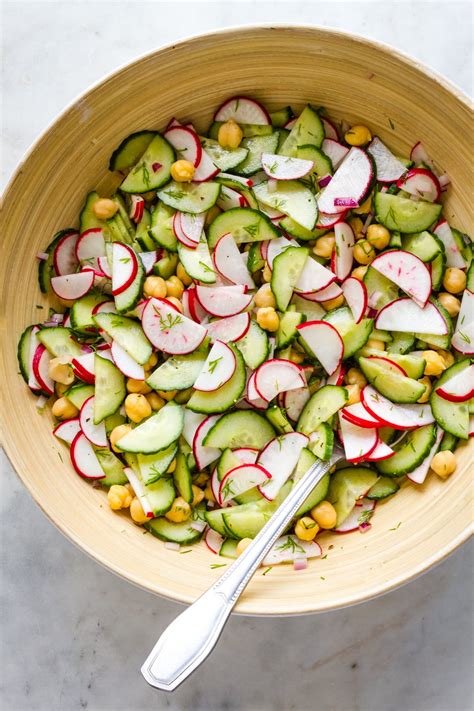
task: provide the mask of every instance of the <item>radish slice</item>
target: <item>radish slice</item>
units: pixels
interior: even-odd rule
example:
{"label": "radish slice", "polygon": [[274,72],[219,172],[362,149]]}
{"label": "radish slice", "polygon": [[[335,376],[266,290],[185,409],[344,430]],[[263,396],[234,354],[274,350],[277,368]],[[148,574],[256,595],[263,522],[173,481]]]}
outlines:
{"label": "radish slice", "polygon": [[407,474],[407,478],[417,484],[422,484],[426,477],[430,468],[432,461],[438,450],[442,438],[445,432],[438,426],[437,429],[436,439],[429,453],[420,465],[415,469]]}
{"label": "radish slice", "polygon": [[447,262],[447,266],[456,268],[465,269],[467,265],[463,257],[455,240],[450,227],[446,220],[441,220],[434,229],[434,232],[444,244]]}
{"label": "radish slice", "polygon": [[142,506],[143,510],[145,514],[148,518],[153,518],[154,514],[151,506],[146,495],[146,491],[144,485],[142,481],[135,473],[131,468],[125,466],[124,471],[133,490],[135,494],[139,500]]}
{"label": "radish slice", "polygon": [[75,375],[86,383],[94,384],[95,380],[95,373],[94,369],[95,357],[95,352],[87,353],[74,357],[71,362]]}
{"label": "radish slice", "polygon": [[273,269],[273,262],[276,257],[283,252],[290,246],[299,246],[295,240],[284,237],[278,237],[269,241],[266,245],[266,252],[265,257],[262,252],[262,258],[266,259],[267,262],[270,269]]}
{"label": "radish slice", "polygon": [[344,348],[342,339],[335,327],[324,321],[320,321],[314,320],[296,326],[300,336],[308,348],[319,361],[329,375],[332,375],[340,365],[344,354]]}
{"label": "radish slice", "polygon": [[301,451],[307,444],[309,440],[307,436],[296,432],[291,432],[280,436],[270,441],[261,452],[258,458],[257,462],[270,474],[272,478],[258,487],[261,494],[269,500],[273,500],[277,495],[281,488],[291,475],[298,461]]}
{"label": "radish slice", "polygon": [[225,475],[220,483],[218,503],[223,507],[226,503],[245,492],[257,486],[264,484],[272,478],[270,473],[259,464],[243,464],[232,469]]}
{"label": "radish slice", "polygon": [[85,400],[81,408],[79,417],[81,429],[83,433],[92,444],[98,447],[107,447],[107,436],[104,421],[97,425],[94,422],[94,395]]}
{"label": "radish slice", "polygon": [[220,171],[218,167],[214,163],[206,151],[202,148],[202,154],[200,162],[195,171],[193,178],[193,182],[199,183],[200,182],[204,182],[211,179],[217,175]]}
{"label": "radish slice", "polygon": [[236,285],[242,284],[251,289],[255,288],[255,284],[246,265],[242,260],[242,256],[231,233],[224,235],[220,238],[215,246],[213,257],[214,264],[218,272],[226,279]]}
{"label": "radish slice", "polygon": [[387,370],[399,375],[407,377],[407,373],[403,367],[396,363],[388,357],[368,355],[366,359],[379,364]]}
{"label": "radish slice", "polygon": [[[325,117],[320,117],[323,124],[326,139],[331,139],[337,141],[339,137],[337,129],[334,123],[329,119]],[[323,149],[324,152],[324,146]]]}
{"label": "radish slice", "polygon": [[179,312],[165,299],[150,298],[142,311],[142,326],[145,334],[155,348],[170,354],[183,354],[190,353],[197,349],[208,333],[205,327],[189,319]]}
{"label": "radish slice", "polygon": [[346,216],[348,211],[344,208],[342,211],[336,214],[326,214],[320,211],[319,211],[316,224],[316,227],[322,229],[328,229],[332,227],[336,224],[344,220]]}
{"label": "radish slice", "polygon": [[219,449],[211,447],[207,447],[203,445],[203,441],[210,430],[216,423],[220,419],[221,415],[211,415],[213,416],[206,417],[197,428],[192,443],[193,454],[196,461],[198,471],[200,471],[215,461],[220,457],[221,453]]}
{"label": "radish slice", "polygon": [[327,301],[332,300],[339,297],[342,293],[342,289],[339,285],[335,283],[331,283],[329,286],[319,291],[314,292],[310,293],[301,293],[300,296],[305,299],[311,301],[318,302],[323,302]]}
{"label": "radish slice", "polygon": [[300,388],[288,391],[286,391],[283,395],[284,408],[289,419],[296,423],[305,405],[310,398],[310,392],[308,387],[305,386]]}
{"label": "radish slice", "polygon": [[138,272],[138,260],[134,250],[127,245],[118,242],[114,242],[112,248],[112,293],[114,296],[119,294],[126,290],[133,282]]}
{"label": "radish slice", "polygon": [[306,293],[312,293],[326,289],[336,279],[336,275],[331,271],[312,258],[307,258],[299,277],[295,287],[295,291],[302,295]]}
{"label": "radish slice", "polygon": [[335,171],[349,152],[349,149],[338,142],[337,138],[329,137],[323,140],[322,147],[323,152],[329,157],[333,166]]}
{"label": "radish slice", "polygon": [[379,438],[377,444],[375,448],[367,458],[366,456],[366,461],[381,461],[389,458],[395,454],[395,451]]}
{"label": "radish slice", "polygon": [[266,410],[269,404],[267,400],[261,398],[256,388],[255,384],[256,370],[250,376],[247,383],[246,390],[247,395],[246,398],[252,407],[259,409]]}
{"label": "radish slice", "polygon": [[350,309],[356,324],[360,323],[367,310],[368,302],[368,295],[365,283],[354,277],[348,277],[341,286],[344,297]]}
{"label": "radish slice", "polygon": [[334,262],[335,269],[334,270],[336,275],[339,280],[344,281],[349,275],[352,268],[355,239],[353,231],[349,224],[341,221],[334,226],[335,241]]}
{"label": "radish slice", "polygon": [[109,265],[108,258],[105,256],[99,256],[97,261],[100,271],[109,279],[113,278],[112,277],[112,272]]}
{"label": "radish slice", "polygon": [[356,530],[360,530],[362,524],[367,523],[369,512],[373,512],[377,502],[367,499],[362,499],[360,506],[355,506],[353,510],[349,515],[337,528],[333,529],[336,533],[348,533]]}
{"label": "radish slice", "polygon": [[157,254],[156,250],[153,251],[137,253],[140,259],[147,275],[151,273],[153,269],[153,267],[157,260]]}
{"label": "radish slice", "polygon": [[111,354],[113,362],[122,373],[128,378],[143,381],[145,380],[145,370],[143,366],[139,364],[114,340],[111,345]]}
{"label": "radish slice", "polygon": [[410,429],[433,423],[434,419],[429,403],[423,404],[396,404],[387,399],[370,385],[366,385],[361,392],[361,400],[364,406],[374,418],[380,421],[382,426],[386,426],[401,430]]}
{"label": "radish slice", "polygon": [[348,421],[360,427],[371,428],[379,428],[384,425],[367,410],[362,402],[358,402],[346,407],[341,410],[342,417]]}
{"label": "radish slice", "polygon": [[474,320],[472,322],[464,326],[457,328],[452,338],[451,343],[452,347],[462,354],[470,356],[474,354]]}
{"label": "radish slice", "polygon": [[78,417],[72,419],[61,422],[54,428],[53,433],[54,435],[65,442],[70,445],[78,433],[81,432],[81,429]]}
{"label": "radish slice", "polygon": [[283,156],[275,154],[266,153],[262,153],[261,160],[263,169],[268,176],[276,180],[296,180],[301,178],[308,174],[313,168],[313,161]]}
{"label": "radish slice", "polygon": [[211,491],[212,491],[215,501],[218,502],[219,500],[219,488],[220,482],[218,478],[217,467],[215,467],[211,475],[210,482]]}
{"label": "radish slice", "polygon": [[220,534],[213,530],[214,529],[209,528],[206,532],[204,538],[204,542],[211,552],[215,554],[219,554],[220,549],[225,539]]}
{"label": "radish slice", "polygon": [[206,416],[202,414],[194,412],[186,408],[184,410],[184,416],[183,437],[190,447],[194,446],[193,445],[194,437],[197,430],[199,426],[206,418]]}
{"label": "radish slice", "polygon": [[383,308],[381,310],[376,317],[375,322],[375,327],[380,330],[395,331],[414,333],[426,333],[436,335],[446,335],[448,331],[446,322],[439,310],[433,303],[428,302],[423,308],[409,298],[401,298],[393,301]]}
{"label": "radish slice", "polygon": [[257,460],[259,454],[259,450],[254,448],[248,447],[244,447],[233,450],[233,454],[244,464],[254,464]]}
{"label": "radish slice", "polygon": [[372,180],[373,176],[373,169],[371,161],[365,152],[359,148],[352,147],[337,170],[328,186],[320,193],[318,201],[318,207],[321,212],[331,214],[342,212],[346,208],[336,207],[334,202],[335,198],[341,197],[350,198],[355,202],[359,204],[365,196]]}
{"label": "radish slice", "polygon": [[54,277],[51,280],[52,289],[59,298],[68,301],[73,301],[78,299],[87,294],[92,287],[94,282],[94,271],[88,270],[72,274]]}
{"label": "radish slice", "polygon": [[249,306],[252,300],[252,296],[245,293],[244,288],[239,286],[217,287],[212,287],[196,286],[196,295],[199,302],[204,309],[210,314],[214,316],[224,317],[236,315],[241,312]]}
{"label": "radish slice", "polygon": [[77,259],[81,262],[104,256],[105,256],[105,241],[103,232],[101,228],[92,228],[81,233],[76,242],[76,253]]}
{"label": "radish slice", "polygon": [[284,563],[303,561],[309,558],[321,557],[322,550],[319,544],[314,541],[303,541],[292,535],[279,537],[265,557],[262,562],[262,566],[271,566]]}
{"label": "radish slice", "polygon": [[244,313],[210,322],[207,326],[207,334],[213,343],[218,340],[225,342],[234,342],[238,341],[245,336],[249,329],[251,320],[249,312]]}
{"label": "radish slice", "polygon": [[378,441],[378,436],[376,428],[370,429],[365,427],[361,427],[350,422],[339,414],[339,420],[342,442],[347,462],[358,462],[369,456],[376,448]]}
{"label": "radish slice", "polygon": [[33,356],[32,365],[33,374],[41,390],[42,390],[50,395],[54,395],[54,382],[49,375],[49,364],[51,360],[51,356],[43,344],[39,344],[36,348]]}
{"label": "radish slice", "polygon": [[182,244],[191,249],[197,249],[198,243],[191,240],[185,235],[182,229],[181,222],[181,212],[176,212],[173,218],[172,224],[173,232],[175,236]]}
{"label": "radish slice", "polygon": [[224,122],[230,119],[232,119],[238,123],[260,125],[271,125],[271,119],[266,109],[260,103],[253,99],[243,96],[234,96],[223,103],[217,110],[214,116],[214,121]]}
{"label": "radish slice", "polygon": [[433,167],[433,163],[420,140],[412,148],[410,154],[410,160],[416,163],[425,163],[431,167]]}
{"label": "radish slice", "polygon": [[207,392],[215,391],[227,382],[228,382],[235,372],[237,365],[235,355],[231,348],[221,341],[216,341],[212,347],[202,369],[197,378],[193,386],[195,390]]}
{"label": "radish slice", "polygon": [[180,157],[193,163],[196,168],[199,164],[202,156],[202,147],[198,136],[192,129],[182,126],[173,126],[165,131],[164,136],[168,142],[172,145]]}
{"label": "radish slice", "polygon": [[440,199],[441,191],[441,186],[435,174],[429,170],[420,168],[415,168],[408,171],[406,175],[400,178],[397,183],[397,187],[417,198],[430,202],[435,202]]}
{"label": "radish slice", "polygon": [[53,258],[53,264],[56,275],[61,276],[72,274],[77,270],[78,264],[78,259],[76,255],[76,245],[79,235],[76,231],[71,231],[64,235],[59,241],[54,249]]}
{"label": "radish slice", "polygon": [[[430,296],[432,288],[432,283],[430,271],[424,262],[412,253],[401,250],[389,250],[377,256],[371,263],[371,267],[399,286],[404,292],[413,298],[420,307],[424,307]],[[422,332],[427,333],[431,333],[424,328]]]}
{"label": "radish slice", "polygon": [[453,402],[463,402],[473,397],[474,397],[474,364],[470,364],[466,369],[450,378],[446,383],[436,389],[436,393],[446,400]]}
{"label": "radish slice", "polygon": [[300,388],[306,385],[304,374],[301,367],[290,361],[276,358],[267,361],[260,365],[255,372],[255,388],[258,394],[263,400],[270,401],[280,393],[286,391]]}
{"label": "radish slice", "polygon": [[76,472],[81,476],[88,479],[100,479],[105,478],[105,474],[102,468],[91,444],[81,430],[75,437],[71,444],[70,455],[73,466]]}
{"label": "radish slice", "polygon": [[198,300],[196,295],[196,291],[195,287],[190,287],[185,291],[183,295],[187,293],[188,306],[190,314],[192,319],[198,323],[204,323],[208,321],[208,316],[207,312],[203,309]]}
{"label": "radish slice", "polygon": [[182,232],[185,238],[197,244],[200,242],[201,237],[204,227],[206,217],[206,213],[193,214],[180,212],[180,224]]}
{"label": "radish slice", "polygon": [[138,223],[142,220],[144,212],[145,204],[144,198],[140,195],[131,195],[131,203],[129,215],[132,220],[136,223]]}
{"label": "radish slice", "polygon": [[98,313],[116,313],[116,309],[114,301],[103,301],[95,306],[92,311],[93,316]]}
{"label": "radish slice", "polygon": [[376,168],[376,177],[379,182],[391,183],[397,180],[406,173],[407,169],[405,165],[397,158],[392,153],[378,137],[374,137],[367,150],[374,160]]}
{"label": "radish slice", "polygon": [[341,363],[331,376],[327,377],[327,384],[332,385],[342,385],[346,371],[345,366]]}
{"label": "radish slice", "polygon": [[217,201],[217,205],[224,211],[240,207],[244,207],[248,206],[248,202],[244,196],[236,190],[228,187],[224,185],[221,185],[221,190]]}

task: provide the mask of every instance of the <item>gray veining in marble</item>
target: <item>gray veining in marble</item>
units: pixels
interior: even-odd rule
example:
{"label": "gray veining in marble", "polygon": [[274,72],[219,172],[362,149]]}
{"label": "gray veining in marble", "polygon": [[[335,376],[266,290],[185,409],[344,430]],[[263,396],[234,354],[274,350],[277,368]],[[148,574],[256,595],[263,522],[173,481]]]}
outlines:
{"label": "gray veining in marble", "polygon": [[[4,457],[1,461],[1,554],[0,711],[135,711],[146,708],[198,711],[310,711],[469,711],[473,706],[472,680],[471,587],[472,548],[464,546],[437,568],[411,584],[387,596],[358,607],[309,618],[271,620],[233,617],[216,652],[186,685],[170,696],[148,688],[137,671],[160,631],[181,608],[136,589],[97,565],[58,533],[25,492]],[[81,1],[24,2],[2,2],[3,102],[2,182],[3,186],[26,148],[64,105],[108,71],[161,44],[197,32],[231,25],[267,22],[313,23],[350,30],[393,44],[437,69],[468,92],[472,91],[471,46],[472,4],[465,2],[196,2],[190,3]]]}

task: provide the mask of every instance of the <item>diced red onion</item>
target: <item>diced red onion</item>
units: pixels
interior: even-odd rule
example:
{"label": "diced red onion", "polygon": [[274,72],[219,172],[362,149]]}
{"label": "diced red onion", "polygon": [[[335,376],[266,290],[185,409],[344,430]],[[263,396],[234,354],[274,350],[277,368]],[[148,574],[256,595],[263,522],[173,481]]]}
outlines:
{"label": "diced red onion", "polygon": [[332,180],[332,176],[328,174],[322,177],[318,180],[318,183],[319,187],[323,188],[327,186],[331,181]]}
{"label": "diced red onion", "polygon": [[168,541],[164,543],[164,547],[170,550],[177,551],[179,551],[181,546],[179,545],[181,544],[174,542]]}
{"label": "diced red onion", "polygon": [[206,527],[206,523],[205,521],[197,520],[198,521],[194,521],[190,524],[190,528],[199,532],[202,532]]}
{"label": "diced red onion", "polygon": [[361,230],[362,234],[366,234],[368,228],[372,222],[374,218],[374,213],[370,212],[369,212]]}
{"label": "diced red onion", "polygon": [[353,198],[341,197],[337,197],[335,198],[334,199],[334,206],[339,207],[343,207],[354,208],[359,207],[359,203],[355,200]]}
{"label": "diced red onion", "polygon": [[62,313],[53,313],[51,316],[51,321],[54,321],[58,323],[62,323],[64,320],[64,314]]}
{"label": "diced red onion", "polygon": [[53,319],[49,319],[45,321],[44,321],[42,325],[46,328],[55,327],[57,327],[58,323],[58,322],[51,320]]}
{"label": "diced red onion", "polygon": [[152,165],[152,170],[155,172],[157,172],[162,166],[163,165],[158,162],[154,162]]}
{"label": "diced red onion", "polygon": [[369,522],[364,522],[359,525],[359,531],[362,533],[366,533],[372,526]]}
{"label": "diced red onion", "polygon": [[46,404],[49,398],[44,395],[40,395],[37,399],[35,403],[35,407],[39,410],[42,410]]}
{"label": "diced red onion", "polygon": [[306,556],[303,556],[295,558],[293,566],[294,570],[297,571],[306,569],[308,566],[308,561]]}
{"label": "diced red onion", "polygon": [[47,260],[49,255],[45,252],[39,252],[36,256],[38,260],[42,261],[46,261]]}

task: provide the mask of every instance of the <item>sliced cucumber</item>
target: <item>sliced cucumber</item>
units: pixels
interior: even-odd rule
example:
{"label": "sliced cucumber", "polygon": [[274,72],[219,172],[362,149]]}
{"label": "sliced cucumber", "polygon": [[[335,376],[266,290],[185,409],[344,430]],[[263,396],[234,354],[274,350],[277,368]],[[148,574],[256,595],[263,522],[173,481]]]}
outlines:
{"label": "sliced cucumber", "polygon": [[157,247],[149,232],[151,225],[151,214],[149,210],[145,208],[143,213],[143,217],[137,225],[136,229],[135,240],[143,251],[153,251]]}
{"label": "sliced cucumber", "polygon": [[136,229],[135,224],[131,221],[127,207],[124,199],[120,193],[115,193],[112,198],[118,206],[118,211],[115,216],[121,218],[122,223],[125,231],[125,237],[124,241],[128,242],[132,242],[135,237]]}
{"label": "sliced cucumber", "polygon": [[160,276],[164,279],[169,279],[175,272],[177,267],[178,261],[178,255],[174,253],[170,253],[160,259],[155,264],[153,268],[153,273]]}
{"label": "sliced cucumber", "polygon": [[216,390],[211,392],[195,391],[188,402],[187,407],[194,412],[207,413],[205,414],[224,412],[233,406],[241,397],[245,389],[246,383],[246,373],[244,360],[240,352],[231,342],[227,344],[232,350],[236,359],[236,368],[230,380]]}
{"label": "sliced cucumber", "polygon": [[299,116],[279,152],[282,155],[295,157],[298,147],[312,145],[320,148],[325,137],[324,126],[316,110],[309,105],[307,105]]}
{"label": "sliced cucumber", "polygon": [[65,394],[65,397],[79,410],[80,410],[84,402],[90,397],[94,395],[94,387],[91,385],[80,384],[72,386]]}
{"label": "sliced cucumber", "polygon": [[176,459],[176,466],[173,475],[174,484],[176,489],[179,494],[188,504],[192,504],[194,498],[194,494],[192,486],[192,478],[186,455],[180,446]]}
{"label": "sliced cucumber", "polygon": [[154,209],[151,216],[151,224],[149,233],[158,245],[172,252],[176,252],[177,248],[177,240],[172,227],[175,210],[162,202],[160,202]]}
{"label": "sliced cucumber", "polygon": [[126,193],[142,193],[157,189],[169,181],[171,166],[175,159],[175,153],[173,148],[164,137],[157,133],[151,141],[137,163],[132,169],[120,186],[121,190]]}
{"label": "sliced cucumber", "polygon": [[82,354],[81,345],[73,339],[70,329],[59,326],[57,327],[45,328],[40,330],[37,335],[38,340],[46,347],[48,351],[53,357],[64,356],[69,356],[76,357]]}
{"label": "sliced cucumber", "polygon": [[333,174],[333,167],[331,159],[319,148],[313,145],[302,145],[297,148],[294,157],[301,159],[309,160],[313,161],[313,168],[309,176],[305,176],[304,181],[310,179],[312,184],[320,177]]}
{"label": "sliced cucumber", "polygon": [[118,412],[117,412],[112,415],[106,418],[104,421],[105,426],[107,435],[109,436],[113,429],[118,426],[126,422],[126,417]]}
{"label": "sliced cucumber", "polygon": [[217,465],[217,478],[220,483],[225,476],[230,470],[239,466],[241,462],[231,449],[226,448],[222,453]]}
{"label": "sliced cucumber", "polygon": [[439,219],[442,209],[442,205],[428,202],[422,200],[416,201],[397,195],[393,195],[388,193],[377,192],[375,195],[374,204],[375,211],[378,221],[390,230],[396,230],[406,234],[418,233],[429,229],[429,227]]}
{"label": "sliced cucumber", "polygon": [[433,414],[437,422],[442,429],[455,437],[464,439],[468,439],[469,435],[469,406],[467,402],[451,402],[443,398],[437,394],[436,390],[442,385],[454,376],[463,371],[468,367],[470,363],[469,359],[464,359],[447,368],[436,383],[430,398],[430,402]]}
{"label": "sliced cucumber", "polygon": [[271,285],[272,291],[275,297],[277,308],[281,311],[285,311],[292,297],[294,288],[297,283],[307,258],[308,258],[308,249],[303,247],[288,247],[287,249],[276,256],[273,262]]}
{"label": "sliced cucumber", "polygon": [[235,344],[241,353],[247,366],[254,370],[267,359],[269,352],[269,342],[267,334],[254,320],[250,321],[249,329],[244,337],[238,340]]}
{"label": "sliced cucumber", "polygon": [[270,502],[264,499],[262,500],[225,509],[221,509],[223,521],[226,529],[229,530],[233,537],[241,539],[244,538],[254,538],[269,519],[289,492],[290,486],[289,481],[280,491],[277,497],[274,501]]}
{"label": "sliced cucumber", "polygon": [[425,229],[423,232],[410,235],[404,235],[402,243],[403,249],[415,255],[424,262],[432,262],[440,253],[444,253],[444,245],[438,237]]}
{"label": "sliced cucumber", "polygon": [[244,147],[239,147],[235,149],[227,149],[222,147],[218,141],[211,139],[213,138],[200,137],[201,144],[203,148],[209,155],[213,162],[217,165],[220,170],[224,172],[236,167],[245,160],[248,154],[248,149]]}
{"label": "sliced cucumber", "polygon": [[393,402],[400,403],[413,403],[418,401],[425,391],[426,386],[414,379],[398,374],[390,369],[390,364],[385,364],[383,360],[360,357],[359,362],[362,371],[369,382],[383,395]]}
{"label": "sliced cucumber", "polygon": [[272,439],[275,437],[275,430],[271,425],[263,416],[252,410],[240,410],[222,416],[209,431],[203,442],[204,446],[213,447],[221,449],[229,448],[234,449],[242,447],[250,447],[261,449]]}
{"label": "sliced cucumber", "polygon": [[211,181],[200,183],[177,183],[172,181],[164,188],[158,192],[158,198],[170,207],[183,212],[197,214],[204,212],[211,208],[216,202],[219,196],[221,187],[219,183]]}
{"label": "sliced cucumber", "polygon": [[379,500],[387,498],[399,491],[400,487],[398,483],[393,478],[387,477],[380,477],[367,493],[366,498],[373,500]]}
{"label": "sliced cucumber", "polygon": [[149,359],[152,353],[152,347],[145,335],[139,322],[131,318],[116,314],[110,313],[99,313],[94,316],[94,320],[97,325],[115,341],[139,364],[144,365]]}
{"label": "sliced cucumber", "polygon": [[90,293],[74,302],[70,311],[70,321],[72,329],[82,334],[85,334],[96,331],[96,325],[93,318],[92,311],[96,305],[104,301],[104,295],[100,293]]}
{"label": "sliced cucumber", "polygon": [[[294,517],[298,518],[324,500],[328,492],[330,476],[327,472],[323,477],[300,507]],[[316,461],[316,457],[308,448],[303,448],[293,475],[293,487],[297,483],[308,470]]]}
{"label": "sliced cucumber", "polygon": [[80,228],[79,229],[81,233],[89,229],[98,228],[107,229],[104,231],[108,232],[107,224],[104,220],[100,220],[95,214],[93,208],[96,201],[100,199],[99,193],[92,191],[87,196],[79,217]]}
{"label": "sliced cucumber", "polygon": [[267,240],[272,239],[279,236],[278,230],[267,216],[257,210],[250,208],[234,208],[218,215],[208,228],[208,243],[210,248],[214,248],[220,238],[225,234],[230,233],[233,237],[237,244]]}
{"label": "sliced cucumber", "polygon": [[283,434],[293,432],[294,430],[283,409],[276,405],[269,408],[265,411],[265,416],[268,420],[274,427],[278,434]]}
{"label": "sliced cucumber", "polygon": [[120,450],[125,452],[149,454],[161,451],[166,449],[180,437],[184,424],[184,417],[183,408],[179,405],[171,401],[166,404],[163,408],[143,422],[130,432],[120,439],[116,446]]}
{"label": "sliced cucumber", "polygon": [[269,134],[271,135],[244,138],[240,147],[248,151],[246,158],[237,166],[232,170],[239,175],[248,176],[254,174],[262,169],[261,157],[263,153],[275,153],[278,142],[278,133]]}
{"label": "sliced cucumber", "polygon": [[251,245],[249,250],[247,260],[247,266],[250,273],[253,274],[257,271],[261,270],[265,265],[265,261],[261,255],[261,246],[259,242],[256,242]]}
{"label": "sliced cucumber", "polygon": [[35,326],[31,325],[26,328],[21,335],[18,343],[17,352],[17,358],[20,372],[27,385],[29,384],[31,355],[31,343],[32,331]]}
{"label": "sliced cucumber", "polygon": [[373,319],[364,318],[356,325],[349,307],[341,307],[327,313],[323,320],[333,325],[341,336],[344,346],[344,360],[352,356],[365,345],[371,335],[373,328]]}
{"label": "sliced cucumber", "polygon": [[221,547],[219,551],[219,555],[225,557],[236,559],[238,556],[237,548],[238,542],[236,539],[226,538]]}
{"label": "sliced cucumber", "polygon": [[467,282],[466,287],[469,291],[474,292],[474,261],[470,266],[467,273]]}
{"label": "sliced cucumber", "polygon": [[436,439],[436,424],[429,424],[409,431],[401,441],[393,446],[396,454],[389,458],[375,463],[379,473],[389,476],[397,477],[410,472],[417,468],[428,455]]}
{"label": "sliced cucumber", "polygon": [[45,260],[38,260],[38,281],[41,292],[45,294],[51,292],[51,277],[55,275],[54,264],[54,254],[55,248],[58,243],[65,235],[76,232],[76,230],[70,228],[68,229],[62,230],[55,234],[51,242],[46,249],[47,259]]}
{"label": "sliced cucumber", "polygon": [[410,351],[413,347],[415,342],[415,338],[414,334],[409,333],[397,332],[392,332],[393,340],[388,344],[387,349],[390,354],[404,354]]}
{"label": "sliced cucumber", "polygon": [[176,455],[177,451],[176,443],[173,442],[168,448],[153,454],[138,454],[136,459],[141,477],[145,485],[153,483],[165,475]]}
{"label": "sliced cucumber", "polygon": [[332,455],[334,444],[334,432],[327,422],[320,423],[312,434],[310,443],[308,447],[315,456],[324,461],[328,461]]}
{"label": "sliced cucumber", "polygon": [[138,303],[142,296],[143,286],[145,279],[145,270],[141,260],[138,256],[138,266],[137,273],[134,280],[128,288],[120,293],[114,296],[115,305],[118,313],[126,313],[132,311]]}
{"label": "sliced cucumber", "polygon": [[205,511],[205,518],[209,526],[223,537],[229,537],[234,540],[232,532],[226,527],[225,522],[223,518],[223,513],[228,509],[214,509],[212,510]]}
{"label": "sliced cucumber", "polygon": [[379,351],[365,347],[355,356],[367,358],[372,356],[378,358],[386,358],[398,365],[405,370],[406,374],[409,378],[413,378],[417,380],[423,377],[426,361],[422,356],[416,355],[402,355],[395,353],[388,353],[384,351]]}
{"label": "sliced cucumber", "polygon": [[207,356],[207,349],[202,348],[188,355],[176,355],[171,357],[161,365],[147,378],[146,382],[149,387],[159,391],[170,391],[186,389],[192,387],[203,367]]}
{"label": "sliced cucumber", "polygon": [[206,284],[215,283],[216,279],[216,275],[204,232],[198,245],[195,249],[188,248],[179,242],[177,247],[179,258],[185,270],[190,277],[198,281]]}
{"label": "sliced cucumber", "polygon": [[310,189],[305,186],[302,182],[295,180],[289,180],[285,181],[278,181],[277,186],[275,190],[270,190],[268,181],[259,184],[254,187],[254,192],[258,201],[265,205],[274,209],[279,210],[291,218],[298,224],[308,230],[313,230],[316,221],[318,212],[315,198]]}
{"label": "sliced cucumber", "polygon": [[[249,124],[239,124],[245,138],[264,136],[268,136],[272,134],[274,129],[271,125]],[[218,140],[218,133],[220,128],[224,122],[213,122],[208,132],[210,137],[214,140]]]}
{"label": "sliced cucumber", "polygon": [[316,430],[321,423],[326,422],[345,405],[348,399],[348,392],[344,387],[332,385],[326,385],[311,396],[310,400],[306,404],[301,414],[297,424],[297,431],[309,435]]}
{"label": "sliced cucumber", "polygon": [[94,360],[95,386],[94,399],[94,423],[98,424],[118,410],[127,395],[125,384],[125,378],[119,369],[110,360],[100,357],[96,352]]}
{"label": "sliced cucumber", "polygon": [[293,114],[291,106],[287,106],[269,113],[272,125],[277,128],[281,128],[285,126],[288,122],[292,118]]}
{"label": "sliced cucumber", "polygon": [[447,327],[447,335],[437,335],[422,333],[416,333],[416,338],[436,348],[443,349],[449,349],[453,332],[453,323],[449,314],[439,301],[433,297],[429,300],[433,302],[444,319]]}
{"label": "sliced cucumber", "polygon": [[373,308],[380,309],[398,297],[399,290],[397,285],[375,269],[369,266],[363,278],[363,281],[367,290],[369,302]]}
{"label": "sliced cucumber", "polygon": [[281,316],[278,330],[276,336],[276,348],[280,349],[289,346],[296,338],[298,334],[297,326],[306,321],[306,316],[303,314],[296,311],[292,311],[288,310],[283,314]]}
{"label": "sliced cucumber", "polygon": [[124,471],[124,467],[122,463],[109,449],[101,448],[96,448],[95,453],[105,474],[104,478],[100,480],[101,486],[108,487],[115,485],[123,485],[127,483],[128,479]]}
{"label": "sliced cucumber", "polygon": [[[181,523],[174,523],[163,517],[156,518],[145,524],[146,529],[160,540],[173,542],[183,545],[188,545],[197,541],[201,538],[202,532],[191,527],[192,519]],[[205,515],[205,507],[201,505],[194,510],[195,520]]]}
{"label": "sliced cucumber", "polygon": [[319,303],[304,299],[295,293],[292,298],[291,302],[295,307],[297,312],[303,313],[307,320],[321,320],[327,313]]}
{"label": "sliced cucumber", "polygon": [[432,289],[435,291],[439,291],[441,288],[444,275],[446,267],[447,258],[444,252],[440,252],[440,253],[431,263],[431,267]]}
{"label": "sliced cucumber", "polygon": [[109,171],[124,171],[135,165],[143,155],[157,133],[156,131],[143,130],[138,132],[133,133],[126,137],[114,151],[111,156],[109,163]]}
{"label": "sliced cucumber", "polygon": [[280,220],[279,224],[282,230],[293,237],[303,241],[307,241],[314,240],[326,233],[328,231],[324,229],[317,229],[309,230],[297,223],[290,217],[286,216]]}
{"label": "sliced cucumber", "polygon": [[350,467],[337,470],[331,478],[327,496],[327,500],[332,503],[336,511],[337,516],[336,521],[336,527],[340,525],[349,515],[354,508],[356,500],[364,496],[370,488],[374,485],[378,478],[377,472],[367,467]]}
{"label": "sliced cucumber", "polygon": [[442,439],[440,444],[439,451],[444,451],[448,450],[454,452],[456,449],[458,442],[458,438],[448,432],[445,432]]}
{"label": "sliced cucumber", "polygon": [[[161,516],[171,509],[176,493],[171,477],[164,477],[153,483],[144,486],[145,495],[155,517]],[[159,519],[154,519],[148,523],[152,524],[154,520],[161,520]],[[168,519],[160,519],[165,521]]]}

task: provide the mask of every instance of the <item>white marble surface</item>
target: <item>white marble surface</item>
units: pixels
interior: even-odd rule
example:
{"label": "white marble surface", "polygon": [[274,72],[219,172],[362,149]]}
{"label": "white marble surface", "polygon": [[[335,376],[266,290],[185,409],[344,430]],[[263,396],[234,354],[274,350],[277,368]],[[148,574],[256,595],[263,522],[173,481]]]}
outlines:
{"label": "white marble surface", "polygon": [[[137,670],[160,630],[176,615],[180,608],[133,587],[104,570],[63,538],[32,502],[3,457],[1,495],[1,558],[0,711],[133,711],[144,708],[202,711],[233,709],[241,711],[305,710],[332,711],[468,711],[474,705],[470,675],[472,656],[470,576],[471,552],[466,545],[429,574],[400,590],[368,604],[318,617],[273,620],[234,618],[227,627],[217,652],[183,688],[168,696],[148,688]],[[188,3],[80,1],[22,2],[2,3],[3,78],[2,186],[25,149],[65,104],[106,72],[163,43],[201,31],[235,24],[286,21],[318,24],[351,30],[395,45],[437,69],[468,92],[472,91],[471,42],[472,4],[465,2],[198,2]]]}

